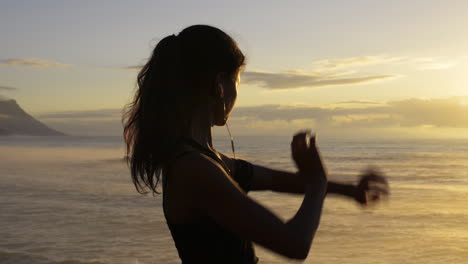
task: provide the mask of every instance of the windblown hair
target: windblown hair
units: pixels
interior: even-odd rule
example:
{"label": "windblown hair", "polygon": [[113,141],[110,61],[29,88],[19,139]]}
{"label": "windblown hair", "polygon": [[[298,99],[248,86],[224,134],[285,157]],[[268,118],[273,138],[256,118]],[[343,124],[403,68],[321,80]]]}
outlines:
{"label": "windblown hair", "polygon": [[172,157],[175,146],[179,139],[190,135],[192,117],[193,113],[210,104],[210,96],[215,96],[214,86],[217,74],[223,72],[229,74],[234,74],[245,64],[245,58],[234,40],[224,32],[214,27],[203,25],[195,25],[186,28],[177,35],[171,35],[164,38],[156,45],[151,57],[142,68],[137,77],[137,89],[132,102],[125,106],[122,122],[124,127],[123,135],[126,146],[126,159],[130,169],[132,180],[138,192],[142,194],[148,193],[147,188],[151,189],[153,194],[158,193],[157,186],[164,168]]}

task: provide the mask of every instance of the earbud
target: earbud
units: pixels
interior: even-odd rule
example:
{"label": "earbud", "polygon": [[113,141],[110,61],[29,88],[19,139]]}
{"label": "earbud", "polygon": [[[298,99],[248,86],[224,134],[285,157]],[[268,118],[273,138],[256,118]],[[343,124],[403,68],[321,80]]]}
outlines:
{"label": "earbud", "polygon": [[224,98],[224,89],[222,83],[218,83],[218,89],[217,94],[221,99]]}

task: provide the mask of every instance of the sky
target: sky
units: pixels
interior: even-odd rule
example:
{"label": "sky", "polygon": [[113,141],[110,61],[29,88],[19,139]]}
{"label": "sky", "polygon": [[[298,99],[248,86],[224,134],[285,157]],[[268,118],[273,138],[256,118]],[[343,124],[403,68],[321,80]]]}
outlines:
{"label": "sky", "polygon": [[289,134],[298,129],[311,128],[324,134],[338,136],[343,134],[456,137],[468,135],[468,78],[465,73],[468,68],[468,38],[465,27],[468,23],[468,1],[459,0],[439,1],[371,1],[138,1],[70,1],[0,0],[0,98],[14,98],[24,110],[50,126],[70,134],[85,135],[121,135],[120,117],[123,106],[131,101],[138,71],[127,68],[144,64],[157,42],[167,35],[176,34],[186,27],[195,24],[208,24],[222,29],[237,41],[247,58],[247,65],[242,75],[235,109],[229,122],[234,134]]}

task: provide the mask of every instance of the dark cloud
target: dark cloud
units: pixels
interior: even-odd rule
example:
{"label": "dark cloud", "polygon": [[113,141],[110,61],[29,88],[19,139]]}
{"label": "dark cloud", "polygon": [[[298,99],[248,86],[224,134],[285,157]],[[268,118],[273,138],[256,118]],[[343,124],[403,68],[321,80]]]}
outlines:
{"label": "dark cloud", "polygon": [[274,73],[250,71],[248,72],[244,72],[242,76],[242,82],[249,84],[257,84],[264,88],[275,90],[284,89],[311,88],[317,87],[349,85],[366,83],[381,80],[388,79],[396,77],[396,75],[383,75],[365,76],[357,77],[335,78],[330,74],[315,73],[307,74],[294,72]]}

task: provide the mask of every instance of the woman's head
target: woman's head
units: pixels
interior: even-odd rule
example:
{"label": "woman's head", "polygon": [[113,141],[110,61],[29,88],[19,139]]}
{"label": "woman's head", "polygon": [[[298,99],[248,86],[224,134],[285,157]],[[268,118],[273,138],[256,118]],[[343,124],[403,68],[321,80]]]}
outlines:
{"label": "woman's head", "polygon": [[174,146],[179,138],[189,136],[194,124],[193,120],[195,115],[204,116],[210,125],[224,125],[234,105],[237,93],[236,89],[241,69],[244,65],[245,58],[234,40],[224,32],[214,27],[203,25],[194,25],[184,29],[177,35],[171,35],[164,38],[157,44],[150,58],[138,74],[137,83],[137,89],[133,101],[128,105],[123,117],[124,129],[124,137],[127,148],[127,157],[131,167],[132,179],[138,191],[143,192],[145,186],[151,188],[155,193],[161,170],[170,158]]}

